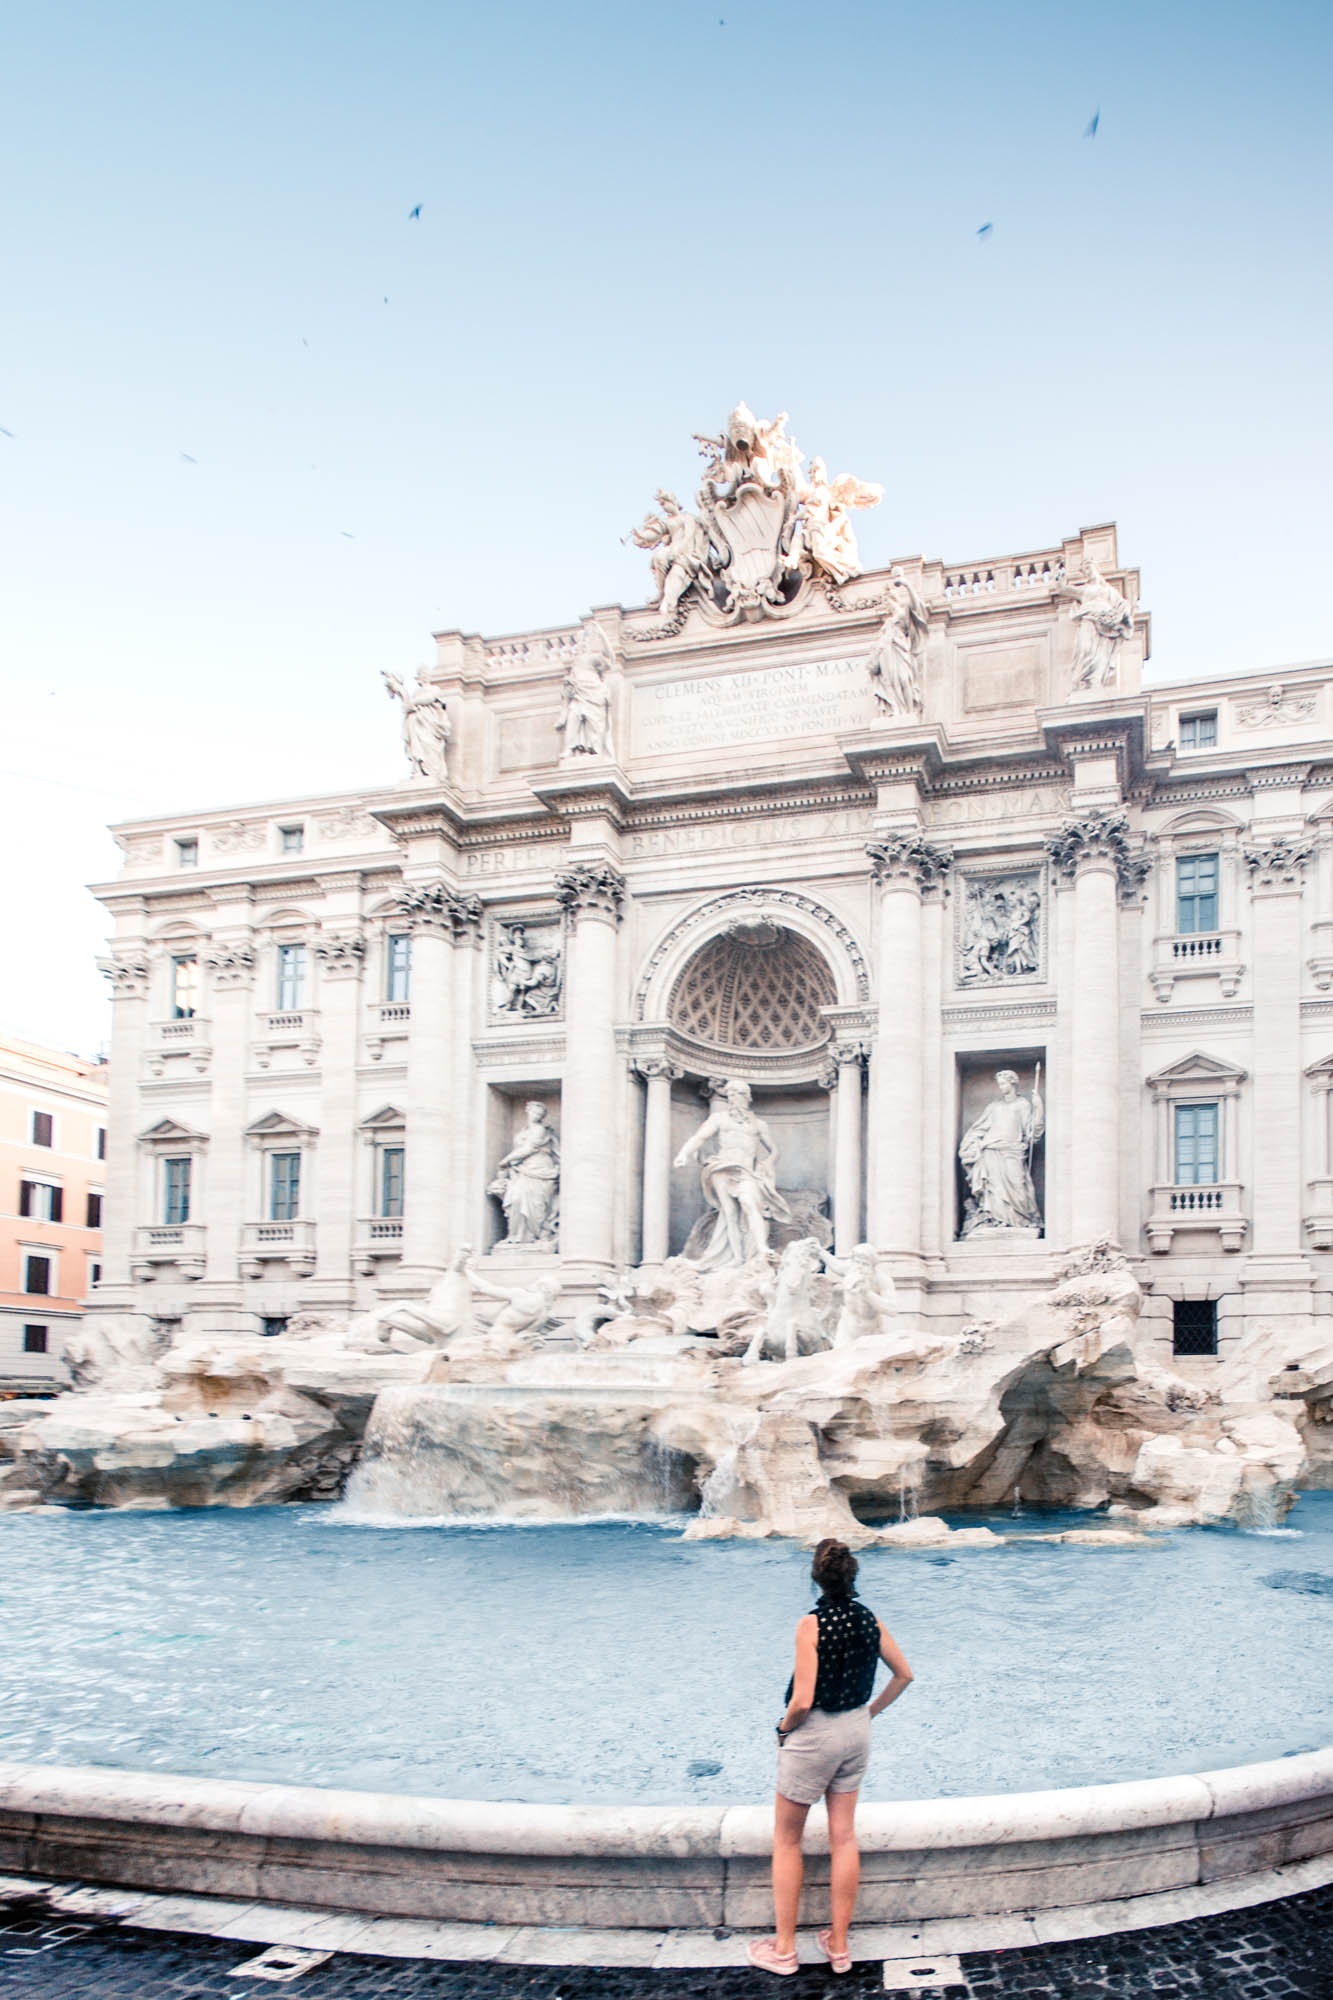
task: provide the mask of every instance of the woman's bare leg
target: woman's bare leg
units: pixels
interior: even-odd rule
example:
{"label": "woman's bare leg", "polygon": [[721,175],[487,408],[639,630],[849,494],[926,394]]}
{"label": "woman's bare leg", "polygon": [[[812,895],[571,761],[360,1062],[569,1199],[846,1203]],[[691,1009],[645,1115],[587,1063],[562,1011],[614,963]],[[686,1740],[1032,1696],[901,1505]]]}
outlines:
{"label": "woman's bare leg", "polygon": [[859,1885],[859,1852],[855,1838],[854,1819],[858,1792],[830,1792],[826,1796],[830,1846],[831,1909],[830,1944],[837,1952],[846,1951],[848,1929],[851,1921]]}
{"label": "woman's bare leg", "polygon": [[799,1903],[803,1880],[803,1864],[801,1840],[809,1808],[778,1793],[775,1797],[775,1825],[772,1874],[776,1924],[776,1945],[779,1952],[788,1954],[795,1950],[795,1936]]}

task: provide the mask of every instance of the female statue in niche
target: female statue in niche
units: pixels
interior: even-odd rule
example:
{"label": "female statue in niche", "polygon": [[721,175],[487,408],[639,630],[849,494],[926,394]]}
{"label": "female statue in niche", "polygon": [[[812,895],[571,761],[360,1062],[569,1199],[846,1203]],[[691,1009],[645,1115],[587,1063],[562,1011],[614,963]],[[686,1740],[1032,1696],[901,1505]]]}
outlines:
{"label": "female statue in niche", "polygon": [[1032,1148],[1044,1132],[1044,1107],[1040,1094],[1040,1068],[1030,1098],[1018,1095],[1018,1076],[1005,1068],[994,1076],[999,1095],[992,1099],[964,1133],[958,1155],[970,1187],[961,1233],[963,1237],[990,1230],[1042,1231],[1043,1222],[1031,1175]]}
{"label": "female statue in niche", "polygon": [[554,1243],[556,1232],[559,1177],[559,1141],[548,1121],[547,1107],[539,1100],[526,1103],[526,1121],[509,1152],[502,1158],[487,1192],[501,1200],[507,1227],[503,1247]]}
{"label": "female statue in niche", "polygon": [[678,1152],[674,1164],[678,1169],[697,1156],[705,1143],[714,1142],[710,1156],[701,1163],[700,1176],[705,1199],[718,1213],[716,1228],[697,1263],[706,1270],[740,1266],[767,1250],[770,1220],[790,1221],[790,1210],[778,1192],[775,1177],[776,1151],[765,1123],[750,1108],[750,1087],[742,1081],[729,1080],[708,1118]]}

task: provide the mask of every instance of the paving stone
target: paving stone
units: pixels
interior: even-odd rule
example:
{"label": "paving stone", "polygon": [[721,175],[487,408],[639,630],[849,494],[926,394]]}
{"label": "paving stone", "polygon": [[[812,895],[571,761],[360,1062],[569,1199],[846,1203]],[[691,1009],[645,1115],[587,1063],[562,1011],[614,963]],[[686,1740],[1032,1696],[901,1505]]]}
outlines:
{"label": "paving stone", "polygon": [[[672,1967],[667,1953],[685,1955],[682,1939],[655,1937],[656,1966],[536,1965],[459,1958],[391,1956],[390,1952],[417,1941],[435,1950],[450,1941],[450,1927],[376,1919],[358,1939],[359,1952],[339,1952],[283,1989],[232,1976],[254,1947],[243,1940],[146,1927],[170,1919],[173,1905],[183,1923],[199,1925],[198,1899],[164,1897],[126,1923],[91,1910],[79,1917],[34,1898],[30,1884],[0,1892],[0,1922],[36,1926],[0,1935],[0,2000],[265,2000],[285,1989],[301,2000],[750,2000],[773,1989],[792,2000],[861,2000],[884,1990],[882,1961],[861,1961],[841,1979],[812,1964],[779,1990],[744,1965]],[[1333,2000],[1333,1886],[1266,1905],[1133,1932],[961,1955],[961,1984],[934,1989],[935,2000]],[[383,1925],[385,1956],[363,1955]],[[493,1948],[512,1942],[514,1932],[496,1929]],[[452,1933],[459,1952],[472,1933]],[[246,1907],[232,1904],[233,1920]]]}

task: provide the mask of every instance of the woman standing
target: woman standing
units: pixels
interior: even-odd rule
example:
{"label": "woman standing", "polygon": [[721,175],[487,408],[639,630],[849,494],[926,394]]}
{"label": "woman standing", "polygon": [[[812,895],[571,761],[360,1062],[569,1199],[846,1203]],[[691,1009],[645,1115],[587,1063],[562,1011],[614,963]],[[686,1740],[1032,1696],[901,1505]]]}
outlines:
{"label": "woman standing", "polygon": [[[779,1743],[772,1872],[777,1934],[749,1944],[751,1963],[784,1977],[799,1970],[795,1935],[803,1875],[801,1840],[809,1807],[824,1796],[827,1807],[831,1862],[831,1925],[817,1939],[834,1972],[849,1972],[848,1933],[859,1882],[859,1855],[853,1826],[857,1799],[870,1754],[870,1721],[896,1699],[914,1679],[906,1660],[883,1624],[855,1597],[856,1559],[844,1543],[828,1537],[816,1547],[810,1575],[822,1594],[814,1610],[797,1623],[795,1671],[788,1685],[786,1710],[776,1729]],[[882,1659],[893,1677],[872,1701],[877,1664]]]}

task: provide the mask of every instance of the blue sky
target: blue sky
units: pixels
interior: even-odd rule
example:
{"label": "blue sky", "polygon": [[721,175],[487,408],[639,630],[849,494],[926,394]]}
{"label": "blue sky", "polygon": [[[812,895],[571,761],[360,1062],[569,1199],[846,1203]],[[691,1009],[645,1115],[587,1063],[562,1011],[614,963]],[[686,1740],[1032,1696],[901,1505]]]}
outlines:
{"label": "blue sky", "polygon": [[1124,559],[1140,564],[1160,676],[1258,668],[1329,655],[1331,222],[1327,101],[1333,14],[1325,5],[829,5],[408,5],[65,6],[12,0],[0,28],[0,296],[0,660],[4,676],[5,936],[52,943],[4,954],[0,1026],[88,1048],[105,1032],[92,958],[105,922],[80,885],[113,870],[106,819],[397,779],[397,724],[378,677],[425,661],[432,628],[506,632],[647,594],[646,558],[619,542],[658,486],[693,482],[692,430],[713,428],[740,395],[764,414],[785,407],[805,451],[886,485],[885,503],[858,524],[867,565],[917,551],[957,559],[1046,545],[1085,524],[1116,518]]}

